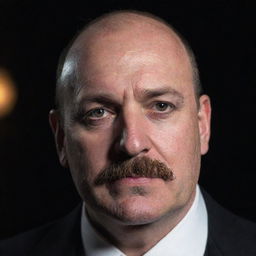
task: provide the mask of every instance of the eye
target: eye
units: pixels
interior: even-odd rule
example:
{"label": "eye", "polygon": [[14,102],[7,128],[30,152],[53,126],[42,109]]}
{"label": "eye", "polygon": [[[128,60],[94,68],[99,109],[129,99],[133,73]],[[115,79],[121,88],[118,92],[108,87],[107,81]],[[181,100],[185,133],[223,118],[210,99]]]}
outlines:
{"label": "eye", "polygon": [[170,103],[162,102],[157,102],[155,105],[155,109],[160,112],[164,112],[169,111],[173,109],[174,109],[174,105]]}
{"label": "eye", "polygon": [[89,128],[92,127],[99,126],[103,126],[112,123],[116,116],[116,113],[114,109],[111,109],[104,106],[97,106],[99,107],[92,108],[88,108],[88,111],[84,111],[82,110],[78,113],[75,120],[76,120],[81,124]]}
{"label": "eye", "polygon": [[88,112],[86,116],[88,117],[86,118],[99,118],[103,117],[106,113],[106,110],[102,108],[97,108],[95,109],[94,109]]}
{"label": "eye", "polygon": [[114,119],[115,117],[115,113],[112,111],[102,107],[98,107],[90,110],[84,115],[82,121],[89,125],[97,125],[109,122],[109,121]]}
{"label": "eye", "polygon": [[169,105],[167,103],[159,102],[158,104],[157,102],[155,106],[156,110],[161,111],[165,111],[168,107]]}

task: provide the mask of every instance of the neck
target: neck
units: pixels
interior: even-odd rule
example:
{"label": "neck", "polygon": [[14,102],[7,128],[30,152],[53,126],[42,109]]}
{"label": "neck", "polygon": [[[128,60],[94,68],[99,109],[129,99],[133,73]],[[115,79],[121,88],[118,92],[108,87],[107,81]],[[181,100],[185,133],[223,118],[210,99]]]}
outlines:
{"label": "neck", "polygon": [[89,219],[92,225],[96,230],[100,234],[109,242],[118,248],[124,253],[128,256],[139,256],[144,254],[153,247],[164,237],[182,220],[189,210],[195,198],[195,193],[191,198],[190,202],[184,207],[163,216],[159,219],[151,222],[147,224],[137,225],[126,224],[109,217],[109,216],[88,211]]}

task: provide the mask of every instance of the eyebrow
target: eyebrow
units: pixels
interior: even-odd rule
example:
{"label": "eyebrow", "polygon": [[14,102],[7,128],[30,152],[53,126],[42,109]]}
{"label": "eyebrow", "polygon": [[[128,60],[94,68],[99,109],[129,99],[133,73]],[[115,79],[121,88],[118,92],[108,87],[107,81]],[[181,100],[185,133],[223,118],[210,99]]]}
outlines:
{"label": "eyebrow", "polygon": [[184,97],[181,93],[174,89],[169,87],[161,87],[163,88],[149,89],[144,89],[141,93],[140,98],[150,99],[156,97],[158,97],[164,95],[168,95],[168,94],[173,96],[177,98],[182,104],[184,101]]}
{"label": "eyebrow", "polygon": [[103,93],[99,94],[97,93],[95,94],[87,95],[81,98],[77,103],[77,107],[80,108],[84,106],[86,104],[91,103],[95,103],[95,102],[103,104],[114,105],[120,105],[116,96],[111,93]]}

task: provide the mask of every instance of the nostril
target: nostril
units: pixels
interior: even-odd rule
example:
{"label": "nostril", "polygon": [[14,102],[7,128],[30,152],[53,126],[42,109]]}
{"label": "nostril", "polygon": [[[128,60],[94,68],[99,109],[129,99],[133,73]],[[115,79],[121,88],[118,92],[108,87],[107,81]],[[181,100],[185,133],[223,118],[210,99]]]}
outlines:
{"label": "nostril", "polygon": [[144,153],[146,153],[150,151],[148,150],[150,149],[146,148],[141,151]]}

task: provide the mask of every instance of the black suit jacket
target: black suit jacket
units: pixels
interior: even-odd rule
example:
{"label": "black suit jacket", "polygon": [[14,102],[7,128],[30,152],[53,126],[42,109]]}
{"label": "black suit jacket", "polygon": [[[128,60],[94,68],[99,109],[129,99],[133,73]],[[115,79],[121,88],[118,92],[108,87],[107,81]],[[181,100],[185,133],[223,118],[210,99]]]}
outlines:
{"label": "black suit jacket", "polygon": [[[55,222],[34,230],[25,233],[4,241],[0,242],[0,256],[80,256],[84,255],[80,233],[81,205],[67,216]],[[205,200],[208,213],[208,239],[205,256],[256,256],[256,224],[252,223],[234,215],[220,206],[204,191],[203,194]],[[191,252],[189,256],[193,256],[193,252]]]}

